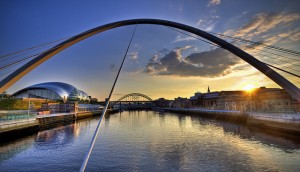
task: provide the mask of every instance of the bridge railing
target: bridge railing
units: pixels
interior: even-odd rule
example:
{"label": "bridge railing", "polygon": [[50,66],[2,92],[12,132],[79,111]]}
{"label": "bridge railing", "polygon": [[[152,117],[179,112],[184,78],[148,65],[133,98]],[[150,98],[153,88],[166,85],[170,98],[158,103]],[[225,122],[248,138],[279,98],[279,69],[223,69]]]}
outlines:
{"label": "bridge railing", "polygon": [[78,112],[87,112],[91,111],[90,112],[94,111],[98,111],[103,109],[103,106],[99,105],[87,104],[78,104],[77,111]]}

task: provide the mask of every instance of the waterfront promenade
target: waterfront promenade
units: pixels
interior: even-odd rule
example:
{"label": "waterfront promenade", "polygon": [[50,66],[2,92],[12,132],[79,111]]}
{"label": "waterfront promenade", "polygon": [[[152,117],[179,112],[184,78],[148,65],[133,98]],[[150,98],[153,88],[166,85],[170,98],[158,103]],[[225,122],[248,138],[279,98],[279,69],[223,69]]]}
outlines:
{"label": "waterfront promenade", "polygon": [[211,118],[216,120],[220,120],[231,121],[237,123],[249,125],[253,126],[256,128],[268,129],[272,129],[273,131],[290,134],[297,136],[300,136],[300,114],[298,113],[289,114],[277,113],[267,113],[249,112],[245,112],[229,110],[212,110],[200,108],[162,108],[162,110],[183,114],[197,115],[202,117]]}
{"label": "waterfront promenade", "polygon": [[229,115],[227,114],[236,115],[246,115],[249,117],[258,119],[262,119],[270,121],[285,122],[291,122],[300,123],[300,112],[294,113],[281,113],[255,112],[249,111],[251,112],[243,112],[236,110],[216,110],[201,108],[160,108],[163,110],[170,110],[181,111],[205,113],[214,113],[222,115]]}
{"label": "waterfront promenade", "polygon": [[[210,118],[216,120],[223,120],[236,123],[254,126],[255,128],[273,129],[280,132],[287,133],[295,135],[299,135],[300,131],[300,114],[298,113],[289,114],[277,113],[268,113],[248,112],[244,112],[232,110],[214,110],[199,108],[161,108],[159,109],[155,109],[161,112],[166,111],[173,112],[181,114],[190,115],[196,115],[200,117]],[[60,123],[69,123],[77,120],[91,117],[100,115],[102,111],[99,110],[89,111],[86,108],[81,111],[76,113],[62,113],[50,114],[38,115],[30,116],[23,114],[23,119],[0,121],[0,135],[4,135],[6,136],[12,133],[18,133],[20,134],[29,132],[31,133],[38,132],[42,128],[47,128],[50,126]],[[107,111],[112,113],[112,110]]]}
{"label": "waterfront promenade", "polygon": [[37,112],[32,112],[29,114],[26,113],[28,112],[23,110],[19,111],[0,111],[1,116],[0,127],[0,135],[1,137],[9,140],[17,137],[19,138],[23,136],[31,133],[35,133],[44,128],[48,128],[57,124],[61,124],[73,122],[78,119],[88,118],[102,114],[102,110],[96,109],[81,108],[79,112],[49,114],[37,115]]}

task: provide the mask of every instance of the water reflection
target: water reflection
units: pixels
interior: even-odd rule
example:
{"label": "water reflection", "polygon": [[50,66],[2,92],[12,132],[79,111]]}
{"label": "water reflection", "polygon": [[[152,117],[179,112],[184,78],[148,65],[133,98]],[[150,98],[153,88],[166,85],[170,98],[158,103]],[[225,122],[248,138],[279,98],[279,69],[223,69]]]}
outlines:
{"label": "water reflection", "polygon": [[28,136],[24,138],[22,138],[18,140],[16,140],[4,143],[0,143],[0,163],[5,160],[12,158],[17,154],[18,154],[30,148],[34,143],[34,141],[35,135],[31,135],[33,136]]}
{"label": "water reflection", "polygon": [[212,123],[215,125],[222,127],[224,132],[236,135],[241,138],[260,142],[261,143],[271,146],[277,147],[287,152],[290,152],[294,150],[300,149],[300,138],[290,137],[289,136],[285,137],[281,137],[281,135],[271,134],[266,131],[258,129],[254,127],[249,128],[249,127],[245,125],[241,125],[233,123],[228,122],[216,121],[193,116],[191,116],[192,120],[199,122],[203,125],[211,124]]}
{"label": "water reflection", "polygon": [[239,135],[241,138],[246,139],[255,140],[267,145],[277,147],[285,151],[289,152],[293,150],[296,150],[300,148],[299,140],[292,138],[291,139],[293,140],[288,140],[288,139],[273,135],[268,134],[263,131],[258,131],[254,129],[256,128],[249,128],[244,126],[227,123],[228,124],[223,124],[224,133],[225,132],[230,132],[234,134]]}
{"label": "water reflection", "polygon": [[[200,118],[195,116],[181,115],[167,113],[163,114],[155,112],[137,111],[131,111],[107,115],[104,120],[89,163],[86,171],[208,171],[297,171],[300,167],[299,163],[300,159],[300,144],[299,142],[275,136],[254,130],[245,126],[225,122],[221,122]],[[99,117],[97,118],[82,120],[72,124],[42,131],[35,135],[9,143],[2,143],[0,150],[1,155],[0,164],[0,170],[9,171],[78,171],[91,139],[96,127]]]}
{"label": "water reflection", "polygon": [[64,126],[60,126],[56,128],[48,130],[46,130],[38,132],[37,136],[35,140],[35,146],[44,146],[46,149],[48,144],[52,147],[50,148],[53,149],[53,145],[57,145],[60,147],[68,146],[72,145],[73,142],[80,132],[80,128],[77,127],[78,123],[74,123],[69,125]]}

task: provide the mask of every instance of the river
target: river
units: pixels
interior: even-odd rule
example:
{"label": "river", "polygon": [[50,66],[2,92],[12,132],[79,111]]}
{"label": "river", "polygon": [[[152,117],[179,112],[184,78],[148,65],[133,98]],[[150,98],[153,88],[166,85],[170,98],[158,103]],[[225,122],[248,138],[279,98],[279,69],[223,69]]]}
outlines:
{"label": "river", "polygon": [[[121,113],[108,115],[103,121],[99,135],[87,166],[86,171],[175,171],[300,171],[300,142],[276,136],[270,135],[260,131],[255,131],[245,126],[230,123],[204,119],[199,117],[184,115],[180,115],[169,113],[161,113],[149,111],[137,111],[129,112],[125,111]],[[99,117],[77,121],[72,124],[59,127],[47,130],[9,142],[0,144],[0,171],[42,171],[46,172],[51,171],[78,171],[90,144],[91,139],[97,124]]]}

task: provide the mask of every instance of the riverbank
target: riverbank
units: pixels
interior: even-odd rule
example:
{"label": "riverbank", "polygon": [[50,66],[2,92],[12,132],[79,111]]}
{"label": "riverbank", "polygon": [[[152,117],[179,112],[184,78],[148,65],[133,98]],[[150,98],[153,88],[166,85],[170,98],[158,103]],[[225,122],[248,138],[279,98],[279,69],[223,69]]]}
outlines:
{"label": "riverbank", "polygon": [[[4,142],[12,140],[19,138],[23,136],[34,134],[40,131],[52,128],[54,128],[61,125],[66,125],[72,123],[76,120],[79,120],[93,117],[101,115],[102,111],[83,111],[85,112],[71,113],[50,114],[46,115],[39,115],[34,119],[25,120],[8,123],[5,123],[6,127],[0,128],[0,137],[2,142]],[[107,113],[114,113],[117,111],[113,110],[107,110]]]}
{"label": "riverbank", "polygon": [[297,114],[292,116],[288,114],[286,115],[287,117],[280,115],[275,116],[269,113],[259,113],[261,114],[253,113],[243,113],[239,111],[221,110],[194,109],[190,109],[184,108],[180,109],[170,108],[163,108],[162,110],[175,113],[184,114],[196,115],[202,117],[232,122],[250,126],[251,127],[255,127],[262,130],[265,130],[271,133],[274,132],[278,133],[279,132],[283,134],[290,134],[296,136],[300,136],[300,118]]}
{"label": "riverbank", "polygon": [[[178,114],[191,115],[207,118],[215,120],[226,121],[244,125],[271,133],[279,133],[292,135],[298,137],[300,136],[300,120],[293,121],[294,117],[290,120],[283,120],[279,118],[272,118],[266,115],[262,117],[262,114],[250,114],[242,113],[238,111],[215,110],[197,109],[185,109],[165,108],[160,110],[176,113]],[[73,123],[74,121],[89,118],[96,116],[100,116],[103,111],[86,112],[81,112],[76,114],[72,113],[60,114],[42,115],[37,117],[36,120],[30,121],[26,121],[22,124],[17,125],[8,129],[0,129],[0,136],[2,141],[11,140],[19,138],[20,136],[24,136],[36,133],[39,131]],[[108,113],[115,113],[119,111],[109,110]]]}
{"label": "riverbank", "polygon": [[21,124],[16,126],[0,130],[0,134],[1,142],[4,142],[12,140],[24,136],[30,135],[36,133],[40,130],[40,128],[36,119],[35,121]]}
{"label": "riverbank", "polygon": [[207,118],[219,120],[235,122],[236,123],[242,124],[246,123],[247,119],[247,115],[239,112],[239,111],[213,110],[196,109],[180,108],[163,108],[160,110],[171,112],[185,114],[195,115]]}
{"label": "riverbank", "polygon": [[[120,114],[113,114],[105,116],[86,171],[143,171],[147,172],[158,171],[220,171],[224,170],[231,171],[263,171],[299,171],[300,163],[300,141],[287,139],[250,129],[246,126],[232,123],[202,118],[195,115],[181,115],[167,112],[163,114],[151,111],[124,111]],[[1,154],[0,171],[25,171],[29,172],[36,171],[50,172],[57,171],[78,171],[89,146],[96,127],[99,121],[99,117],[81,119],[72,124],[61,126],[48,130],[44,130],[32,135],[9,142],[1,144],[0,149]]]}

